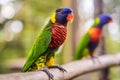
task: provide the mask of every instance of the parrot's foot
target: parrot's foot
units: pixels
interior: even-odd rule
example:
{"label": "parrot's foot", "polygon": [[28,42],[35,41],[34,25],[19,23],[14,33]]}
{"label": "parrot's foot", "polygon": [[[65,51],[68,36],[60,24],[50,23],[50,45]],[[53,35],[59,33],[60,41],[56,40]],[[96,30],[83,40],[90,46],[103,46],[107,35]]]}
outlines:
{"label": "parrot's foot", "polygon": [[95,57],[91,57],[91,59],[93,62],[94,63],[99,62],[100,63],[99,59],[97,58],[99,57],[93,56]]}
{"label": "parrot's foot", "polygon": [[52,66],[48,68],[56,68],[63,72],[67,72],[64,68],[58,65],[54,65],[56,66]]}
{"label": "parrot's foot", "polygon": [[39,70],[44,72],[48,75],[49,79],[50,80],[54,80],[54,76],[49,72],[48,68],[44,68],[41,70]]}

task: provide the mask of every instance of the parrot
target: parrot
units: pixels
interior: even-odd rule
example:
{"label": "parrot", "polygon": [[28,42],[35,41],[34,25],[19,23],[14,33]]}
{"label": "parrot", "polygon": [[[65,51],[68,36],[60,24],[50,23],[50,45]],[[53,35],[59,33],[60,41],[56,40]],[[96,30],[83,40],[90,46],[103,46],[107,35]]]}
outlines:
{"label": "parrot", "polygon": [[73,10],[70,8],[64,7],[66,8],[60,8],[55,11],[51,16],[48,21],[45,25],[41,30],[35,40],[32,46],[32,47],[29,52],[28,55],[26,62],[23,67],[22,70],[24,72],[40,70],[42,70],[47,73],[48,76],[53,80],[53,74],[52,77],[48,70],[44,69],[44,68],[48,67],[46,68],[58,68],[59,70],[63,70],[63,72],[66,71],[65,69],[60,66],[56,65],[54,60],[55,54],[55,53],[58,49],[64,42],[66,40],[67,32],[67,24],[68,22],[72,22],[74,18]]}
{"label": "parrot", "polygon": [[89,54],[90,57],[94,59],[95,58],[94,53],[94,52],[98,45],[100,41],[102,34],[102,30],[104,25],[109,23],[113,22],[113,21],[110,15],[108,14],[102,13],[104,14],[101,14],[97,17],[95,19],[93,24],[84,35],[83,35],[78,43],[78,44],[75,51],[74,60],[76,60],[80,59],[84,57],[87,57]]}

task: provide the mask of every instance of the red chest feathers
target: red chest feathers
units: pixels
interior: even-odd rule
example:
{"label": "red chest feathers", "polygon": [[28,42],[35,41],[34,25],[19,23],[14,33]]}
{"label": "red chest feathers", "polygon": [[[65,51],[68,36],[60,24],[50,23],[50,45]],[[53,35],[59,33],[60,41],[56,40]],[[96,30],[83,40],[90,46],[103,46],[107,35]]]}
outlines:
{"label": "red chest feathers", "polygon": [[54,26],[53,24],[52,31],[52,37],[49,47],[52,48],[56,48],[62,45],[66,38],[67,32],[67,31],[66,27],[61,25],[55,24]]}
{"label": "red chest feathers", "polygon": [[101,37],[101,32],[103,31],[97,28],[91,28],[89,31],[89,33],[91,37],[91,41],[99,41]]}

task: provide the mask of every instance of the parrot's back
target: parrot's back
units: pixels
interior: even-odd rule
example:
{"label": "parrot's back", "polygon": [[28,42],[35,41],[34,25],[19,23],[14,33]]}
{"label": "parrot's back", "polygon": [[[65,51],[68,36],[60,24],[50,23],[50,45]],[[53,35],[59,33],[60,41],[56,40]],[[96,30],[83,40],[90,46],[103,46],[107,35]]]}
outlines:
{"label": "parrot's back", "polygon": [[31,49],[29,52],[26,63],[25,64],[22,70],[23,72],[27,71],[31,66],[32,68],[34,64],[35,66],[34,62],[41,56],[42,56],[42,55],[47,49],[51,40],[51,35],[52,37],[51,31],[51,27],[50,29],[51,22],[49,21],[45,26],[44,28],[43,26],[43,28],[40,32],[35,40]]}
{"label": "parrot's back", "polygon": [[88,44],[90,39],[90,36],[87,32],[81,39],[79,42],[77,47],[76,50],[75,54],[74,59],[77,60],[83,57],[84,55],[85,50]]}

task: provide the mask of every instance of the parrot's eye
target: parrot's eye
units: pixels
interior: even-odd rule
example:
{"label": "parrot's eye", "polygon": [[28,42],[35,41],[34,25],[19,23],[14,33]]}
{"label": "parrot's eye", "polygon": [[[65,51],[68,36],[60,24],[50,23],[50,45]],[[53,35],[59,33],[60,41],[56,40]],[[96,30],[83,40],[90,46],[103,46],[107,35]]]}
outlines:
{"label": "parrot's eye", "polygon": [[61,9],[57,9],[56,12],[61,12],[63,10]]}

